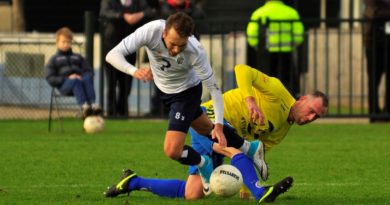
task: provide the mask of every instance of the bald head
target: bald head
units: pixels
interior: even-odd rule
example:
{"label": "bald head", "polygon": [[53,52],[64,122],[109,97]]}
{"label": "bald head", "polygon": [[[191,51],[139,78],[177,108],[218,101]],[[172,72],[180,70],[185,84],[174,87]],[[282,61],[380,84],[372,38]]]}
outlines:
{"label": "bald head", "polygon": [[323,92],[319,91],[315,91],[313,92],[300,97],[293,106],[290,112],[290,120],[291,120],[300,125],[303,125],[309,123],[326,114],[328,106],[328,98]]}

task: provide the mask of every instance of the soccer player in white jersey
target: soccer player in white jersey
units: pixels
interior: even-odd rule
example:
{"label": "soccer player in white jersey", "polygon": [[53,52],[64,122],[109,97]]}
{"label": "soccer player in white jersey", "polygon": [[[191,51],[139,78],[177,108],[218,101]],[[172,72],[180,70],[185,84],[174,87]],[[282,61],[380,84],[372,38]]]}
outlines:
{"label": "soccer player in white jersey", "polygon": [[[207,155],[200,155],[191,147],[185,144],[185,139],[190,126],[199,133],[214,140],[222,147],[231,146],[239,149],[244,143],[240,136],[228,135],[227,141],[223,129],[223,101],[221,92],[217,85],[213,71],[207,58],[207,54],[201,45],[192,34],[194,29],[194,24],[191,17],[181,12],[169,16],[166,20],[157,20],[147,23],[125,38],[107,54],[106,60],[119,70],[145,82],[153,80],[157,87],[157,91],[166,107],[170,107],[168,128],[165,136],[164,151],[167,156],[185,165],[197,165],[205,186],[207,187],[212,170],[212,162]],[[126,61],[125,56],[144,46],[146,49],[150,63],[150,68],[137,68]],[[215,124],[204,114],[200,106],[202,89],[202,82],[208,89],[212,97],[215,111]],[[121,180],[116,186],[111,187],[104,193],[108,197],[114,197],[120,194],[129,192],[128,187],[131,175]],[[254,154],[252,158],[261,159],[258,155]],[[260,146],[256,149],[260,151]]]}

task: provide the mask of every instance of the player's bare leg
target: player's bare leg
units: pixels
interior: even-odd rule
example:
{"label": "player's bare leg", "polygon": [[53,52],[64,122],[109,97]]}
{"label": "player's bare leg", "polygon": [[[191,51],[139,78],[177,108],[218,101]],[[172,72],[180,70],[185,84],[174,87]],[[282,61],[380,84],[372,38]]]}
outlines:
{"label": "player's bare leg", "polygon": [[190,147],[185,145],[185,141],[186,133],[178,131],[167,131],[164,143],[164,151],[166,155],[172,159],[179,161],[181,164],[190,165],[197,165],[199,169],[200,175],[202,176],[202,180],[204,188],[204,191],[207,195],[211,193],[209,186],[209,180],[213,169],[212,162],[209,156],[205,155],[200,156],[197,152]]}
{"label": "player's bare leg", "polygon": [[185,145],[186,133],[178,131],[167,131],[166,134],[164,144],[164,151],[166,155],[167,156],[172,159],[177,160],[181,157],[183,150],[183,146]]}
{"label": "player's bare leg", "polygon": [[211,120],[207,117],[207,115],[203,113],[202,115],[201,115],[191,123],[191,127],[198,133],[205,136],[210,135],[213,128],[213,124]]}
{"label": "player's bare leg", "polygon": [[199,199],[203,197],[204,197],[203,188],[203,186],[201,178],[199,175],[189,175],[187,179],[187,181],[185,189],[185,199],[190,200]]}

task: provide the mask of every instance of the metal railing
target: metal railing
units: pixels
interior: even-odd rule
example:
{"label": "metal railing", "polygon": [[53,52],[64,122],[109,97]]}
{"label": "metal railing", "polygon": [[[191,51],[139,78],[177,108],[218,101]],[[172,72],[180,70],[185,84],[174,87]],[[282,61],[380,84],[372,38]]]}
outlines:
{"label": "metal railing", "polygon": [[[369,113],[367,65],[367,60],[363,43],[363,28],[368,22],[362,19],[350,20],[335,19],[329,20],[313,20],[303,19],[302,22],[307,25],[319,22],[319,27],[305,29],[303,44],[295,49],[291,54],[294,60],[294,66],[299,69],[299,81],[300,95],[313,90],[321,90],[329,96],[330,103],[328,117],[376,117],[390,119],[390,115],[385,105],[385,83],[381,82],[379,89],[379,103],[384,112]],[[53,34],[48,38],[50,42],[44,41],[41,34],[32,34],[29,36],[9,37],[2,35],[0,39],[0,107],[6,111],[0,111],[0,118],[34,118],[34,115],[28,116],[24,110],[25,108],[45,110],[43,117],[47,117],[50,88],[43,78],[41,69],[48,59],[56,51]],[[204,21],[199,23],[197,33],[202,44],[208,53],[210,62],[224,92],[236,86],[233,69],[236,64],[248,64],[248,50],[245,29],[248,22],[238,21]],[[130,117],[144,117],[150,110],[151,105],[150,100],[154,91],[152,84],[133,81],[132,92],[128,99],[130,106]],[[95,68],[95,87],[99,89],[100,74],[99,68]],[[137,60],[137,65],[148,62],[142,62],[144,52],[140,51]],[[337,27],[325,27],[328,21],[337,21]],[[84,44],[79,44],[76,52],[84,53]],[[209,100],[209,94],[204,91],[203,100]],[[105,87],[101,92],[97,92],[99,98],[105,98],[100,94],[105,92]],[[41,35],[34,40],[30,40],[32,35]],[[99,45],[93,47],[99,50]],[[30,39],[28,43],[26,39]]]}

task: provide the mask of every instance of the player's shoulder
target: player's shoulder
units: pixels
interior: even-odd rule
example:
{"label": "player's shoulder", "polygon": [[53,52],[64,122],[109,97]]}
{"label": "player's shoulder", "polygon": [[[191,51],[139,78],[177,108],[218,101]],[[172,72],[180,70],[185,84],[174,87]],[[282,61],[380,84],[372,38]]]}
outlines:
{"label": "player's shoulder", "polygon": [[154,20],[147,23],[142,26],[143,27],[149,29],[155,29],[159,30],[160,29],[164,29],[165,27],[165,20],[161,19],[157,19],[159,20]]}
{"label": "player's shoulder", "polygon": [[123,40],[126,45],[129,40],[133,40],[141,42],[142,45],[145,46],[150,47],[148,48],[155,47],[161,40],[161,36],[165,27],[165,20],[154,20],[145,24],[140,27],[134,32],[129,35]]}
{"label": "player's shoulder", "polygon": [[193,36],[190,36],[188,40],[188,46],[192,53],[195,53],[197,55],[205,54],[206,53],[204,48],[202,44]]}

